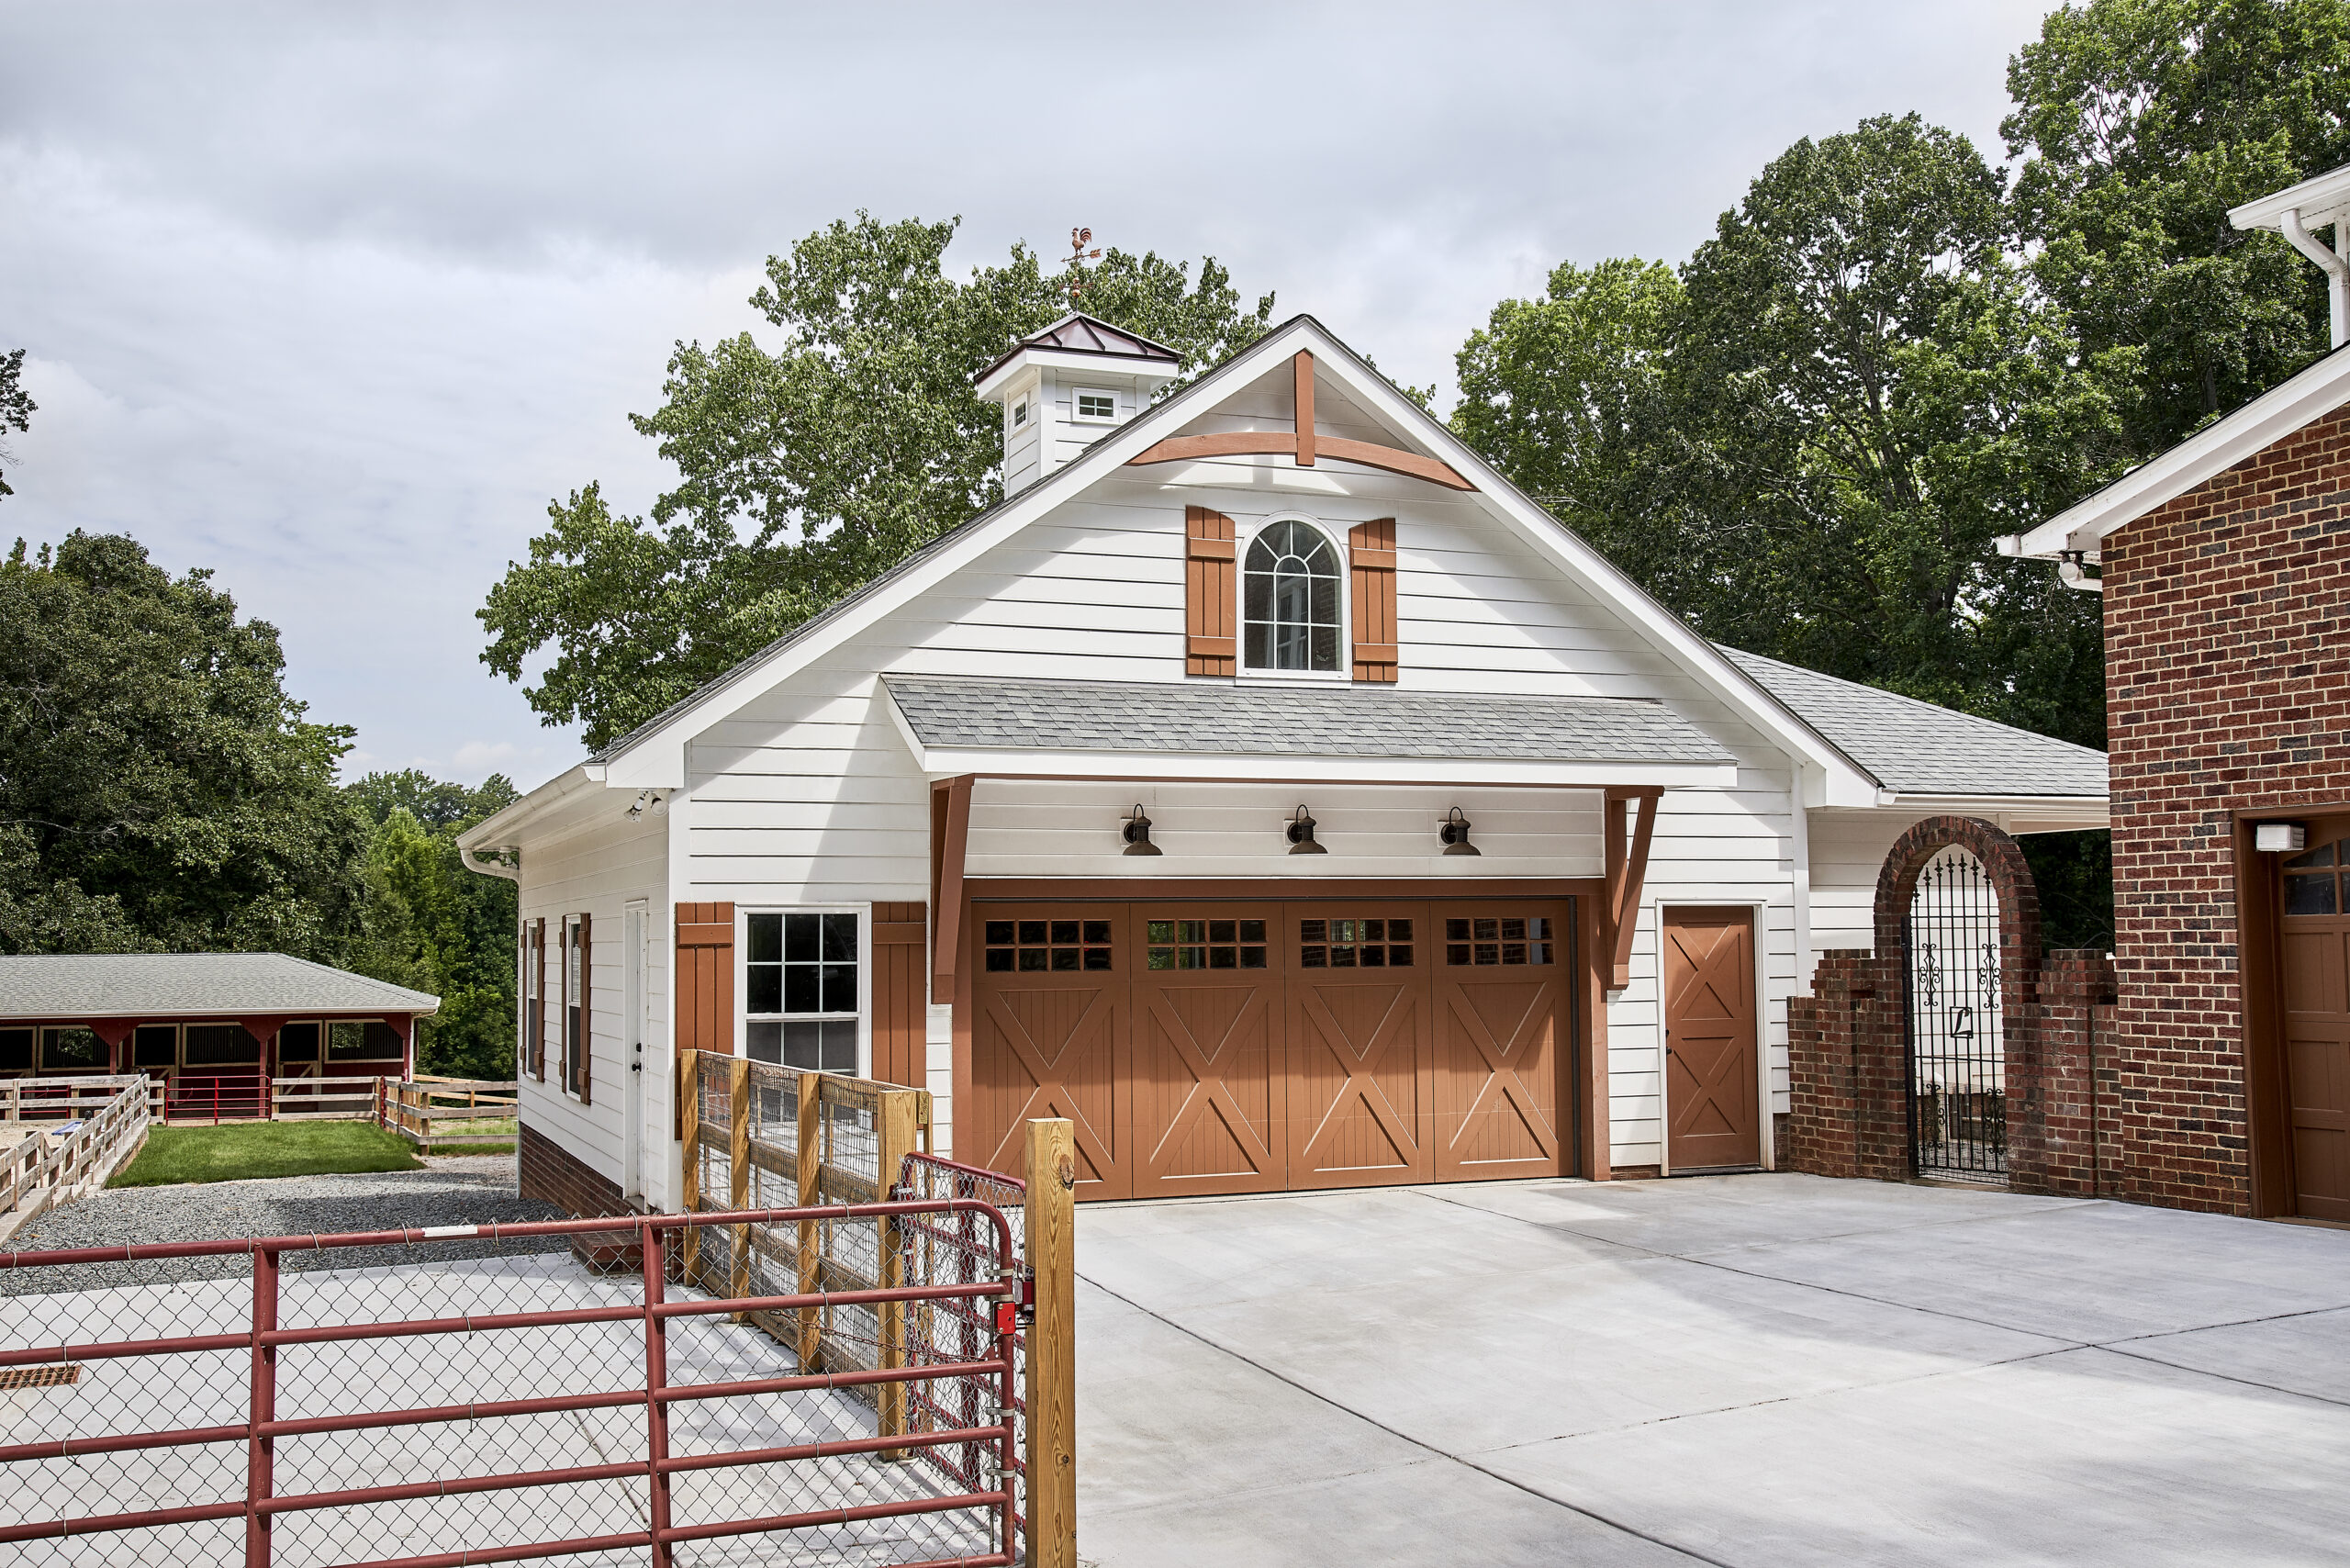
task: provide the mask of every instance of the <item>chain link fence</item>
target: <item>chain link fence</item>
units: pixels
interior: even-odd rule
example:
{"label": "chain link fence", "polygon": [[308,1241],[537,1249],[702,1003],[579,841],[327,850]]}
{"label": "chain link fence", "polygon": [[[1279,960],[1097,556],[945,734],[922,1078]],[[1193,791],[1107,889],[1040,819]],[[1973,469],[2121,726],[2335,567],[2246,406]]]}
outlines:
{"label": "chain link fence", "polygon": [[[551,1556],[585,1563],[864,1565],[1014,1561],[1013,1336],[993,1309],[1018,1289],[1013,1223],[983,1201],[924,1189],[912,1204],[680,1215],[0,1255],[0,1536],[11,1561],[31,1564],[450,1564]],[[891,1285],[800,1292],[796,1271],[751,1266],[752,1289],[733,1289],[734,1237],[799,1234],[811,1223],[892,1236]],[[797,1329],[809,1312],[901,1317],[918,1327],[901,1352],[804,1363],[774,1327]]]}

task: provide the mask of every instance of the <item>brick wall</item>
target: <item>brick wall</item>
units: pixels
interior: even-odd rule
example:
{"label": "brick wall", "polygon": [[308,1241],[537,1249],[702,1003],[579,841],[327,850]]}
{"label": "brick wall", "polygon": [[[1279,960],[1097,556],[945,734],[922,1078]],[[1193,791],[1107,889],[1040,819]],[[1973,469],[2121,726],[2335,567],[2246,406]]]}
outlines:
{"label": "brick wall", "polygon": [[2089,1062],[2097,1027],[2111,1037],[2110,974],[2100,953],[2041,954],[2036,889],[2018,845],[1997,826],[1978,819],[1942,816],[1920,821],[1891,846],[1880,872],[1874,905],[1875,949],[1827,951],[1814,971],[1810,993],[1789,999],[1790,1104],[1777,1152],[1781,1167],[1830,1176],[1900,1181],[1914,1175],[1909,1124],[1903,919],[1911,905],[1920,870],[1945,846],[1962,844],[1982,863],[1998,891],[2005,1104],[2009,1185],[2020,1191],[2087,1193],[2096,1191],[2095,1161],[2102,1146],[2092,1134]]}
{"label": "brick wall", "polygon": [[520,1129],[518,1193],[523,1199],[552,1203],[576,1218],[636,1213],[617,1184],[589,1168],[525,1123]]}
{"label": "brick wall", "polygon": [[2232,812],[2247,806],[2288,811],[2350,801],[2350,644],[2343,637],[2350,602],[2350,411],[2335,411],[2117,532],[2102,546],[2116,910],[2115,1122],[2107,1155],[2109,1193],[2162,1204],[2243,1213],[2251,1207]]}

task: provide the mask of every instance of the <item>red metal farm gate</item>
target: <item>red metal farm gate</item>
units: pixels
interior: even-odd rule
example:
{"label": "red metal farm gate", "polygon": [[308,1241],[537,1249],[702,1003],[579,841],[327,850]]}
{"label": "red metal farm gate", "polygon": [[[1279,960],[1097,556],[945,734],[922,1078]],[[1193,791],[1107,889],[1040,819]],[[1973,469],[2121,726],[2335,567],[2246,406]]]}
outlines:
{"label": "red metal farm gate", "polygon": [[[888,1203],[0,1255],[0,1538],[17,1562],[428,1566],[555,1558],[599,1563],[1009,1564],[1022,1560],[1021,1340],[1013,1303],[1023,1290],[1023,1262],[997,1189],[933,1161]],[[710,1226],[789,1226],[867,1221],[907,1260],[901,1284],[869,1291],[727,1296],[673,1282],[684,1238]],[[802,1369],[756,1319],[889,1303],[921,1330],[871,1368]]]}

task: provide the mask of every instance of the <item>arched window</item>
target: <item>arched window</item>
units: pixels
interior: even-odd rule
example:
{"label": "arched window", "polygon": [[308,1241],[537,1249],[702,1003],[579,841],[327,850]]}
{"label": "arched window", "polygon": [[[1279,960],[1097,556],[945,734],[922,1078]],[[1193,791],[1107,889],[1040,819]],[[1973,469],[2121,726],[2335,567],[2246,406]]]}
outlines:
{"label": "arched window", "polygon": [[1311,523],[1281,520],[1261,531],[1248,547],[1243,588],[1244,666],[1252,670],[1337,672],[1340,668],[1340,592],[1343,576],[1340,556],[1329,539]]}

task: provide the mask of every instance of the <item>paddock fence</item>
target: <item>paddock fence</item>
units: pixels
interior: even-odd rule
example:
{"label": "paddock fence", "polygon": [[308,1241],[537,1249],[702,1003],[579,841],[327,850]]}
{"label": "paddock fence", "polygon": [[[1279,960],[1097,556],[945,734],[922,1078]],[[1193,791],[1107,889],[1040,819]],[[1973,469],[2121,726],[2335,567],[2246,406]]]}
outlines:
{"label": "paddock fence", "polygon": [[[750,1222],[688,1242],[684,1276],[706,1288],[738,1295],[794,1292],[815,1302],[791,1314],[752,1312],[747,1319],[788,1351],[802,1372],[867,1376],[924,1364],[955,1364],[992,1342],[1000,1327],[988,1304],[974,1297],[940,1297],[916,1304],[887,1296],[910,1278],[976,1286],[994,1265],[980,1212],[1002,1215],[1018,1258],[1027,1259],[1029,1188],[1024,1181],[930,1155],[931,1095],[918,1089],[694,1051],[680,1066],[679,1134],[688,1152],[684,1207],[692,1212],[795,1206],[790,1223]],[[982,1407],[978,1388],[882,1380],[860,1384],[882,1434],[913,1438],[969,1428],[989,1414],[1001,1415],[1019,1434],[1007,1478],[1015,1523],[1026,1534],[1028,1349],[1024,1311],[1013,1323],[1013,1391],[1000,1412]],[[986,1454],[973,1446],[929,1443],[908,1451],[949,1484],[974,1487],[991,1481]],[[922,1205],[912,1212],[867,1215],[864,1207],[888,1200]]]}
{"label": "paddock fence", "polygon": [[5,1207],[0,1207],[0,1242],[47,1209],[98,1189],[134,1158],[147,1138],[151,1123],[151,1099],[142,1075],[17,1080],[10,1081],[0,1142],[5,1144]]}
{"label": "paddock fence", "polygon": [[482,1122],[513,1123],[518,1115],[518,1086],[515,1082],[434,1078],[386,1081],[377,1099],[377,1119],[382,1126],[407,1139],[420,1155],[431,1155],[437,1148],[461,1149],[488,1146],[511,1148],[519,1136],[514,1126],[483,1127]]}

